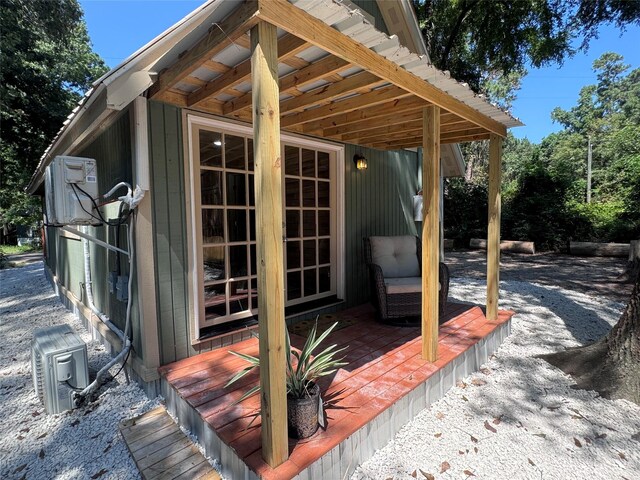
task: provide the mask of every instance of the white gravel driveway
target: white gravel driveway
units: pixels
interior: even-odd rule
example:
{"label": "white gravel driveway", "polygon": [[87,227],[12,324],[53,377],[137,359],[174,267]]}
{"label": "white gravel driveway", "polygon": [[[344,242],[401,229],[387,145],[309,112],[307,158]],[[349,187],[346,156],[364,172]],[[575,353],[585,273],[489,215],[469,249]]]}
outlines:
{"label": "white gravel driveway", "polygon": [[[109,361],[109,356],[98,342],[94,341],[74,315],[63,307],[44,276],[42,262],[24,267],[0,270],[0,337],[2,344],[0,348],[0,479],[119,479],[138,479],[139,474],[118,430],[119,421],[142,413],[158,405],[158,400],[150,401],[135,383],[126,384],[124,373],[119,375],[95,404],[74,411],[56,415],[48,415],[34,392],[31,376],[30,343],[34,329],[66,322],[81,334],[83,340],[87,342],[90,368],[97,370]],[[111,370],[112,375],[118,371],[117,366]]]}
{"label": "white gravel driveway", "polygon": [[[484,368],[451,390],[446,397],[418,415],[394,440],[358,469],[351,479],[471,478],[494,479],[640,479],[640,406],[626,402],[603,400],[591,392],[572,390],[569,377],[533,356],[596,339],[616,322],[624,305],[557,288],[512,281],[501,283],[501,307],[517,310],[511,335]],[[46,415],[33,390],[30,367],[30,340],[35,327],[69,322],[89,345],[90,365],[97,370],[109,357],[98,343],[92,340],[73,315],[61,305],[43,275],[42,263],[19,268],[0,271],[0,478],[4,479],[117,479],[138,478],[137,471],[118,432],[117,422],[156,407],[158,400],[149,400],[135,384],[127,385],[122,373],[96,404],[66,414]],[[451,299],[483,303],[485,287],[483,281],[452,279]]]}
{"label": "white gravel driveway", "polygon": [[[422,412],[399,432],[394,439],[354,473],[351,480],[370,479],[467,479],[619,479],[640,480],[640,406],[629,402],[605,400],[593,392],[571,389],[571,378],[534,356],[581,344],[599,338],[617,321],[624,305],[558,288],[508,280],[500,285],[501,307],[518,311],[512,322],[512,333],[491,360],[477,373],[465,379],[441,400]],[[452,278],[450,297],[459,301],[484,302],[485,284],[480,281]]]}

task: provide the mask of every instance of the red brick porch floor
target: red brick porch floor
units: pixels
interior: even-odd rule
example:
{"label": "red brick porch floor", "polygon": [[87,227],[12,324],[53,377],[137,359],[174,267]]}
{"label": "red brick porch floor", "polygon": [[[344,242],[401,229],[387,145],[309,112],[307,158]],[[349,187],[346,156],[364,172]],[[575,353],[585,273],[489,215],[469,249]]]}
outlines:
{"label": "red brick porch floor", "polygon": [[[372,308],[367,305],[334,314],[336,318],[349,317],[353,324],[332,333],[326,341],[348,347],[344,352],[348,365],[338,370],[331,378],[327,377],[320,382],[328,420],[326,430],[321,429],[309,439],[299,441],[289,440],[290,459],[274,470],[263,462],[260,437],[259,399],[257,395],[234,405],[244,392],[258,381],[257,373],[249,375],[229,388],[224,388],[227,381],[247,363],[228,352],[232,350],[258,356],[258,342],[255,338],[167,365],[160,369],[161,375],[216,433],[258,476],[268,479],[286,479],[294,477],[433,375],[510,319],[514,312],[500,311],[498,320],[493,322],[487,320],[479,306],[450,303],[447,307],[444,324],[440,326],[437,361],[433,363],[421,359],[420,329],[416,327],[397,327],[382,324],[375,320]],[[292,334],[293,346],[300,347],[305,339]]]}

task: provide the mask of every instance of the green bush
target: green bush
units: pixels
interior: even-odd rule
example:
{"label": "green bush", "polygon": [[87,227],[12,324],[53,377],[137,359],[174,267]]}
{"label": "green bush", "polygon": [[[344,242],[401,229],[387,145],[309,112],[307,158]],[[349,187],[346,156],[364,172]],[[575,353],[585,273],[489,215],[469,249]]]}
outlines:
{"label": "green bush", "polygon": [[487,233],[488,195],[486,186],[481,184],[467,183],[462,179],[450,179],[445,183],[444,200],[444,232],[446,238],[454,239],[457,246],[468,247],[470,238],[486,238]]}

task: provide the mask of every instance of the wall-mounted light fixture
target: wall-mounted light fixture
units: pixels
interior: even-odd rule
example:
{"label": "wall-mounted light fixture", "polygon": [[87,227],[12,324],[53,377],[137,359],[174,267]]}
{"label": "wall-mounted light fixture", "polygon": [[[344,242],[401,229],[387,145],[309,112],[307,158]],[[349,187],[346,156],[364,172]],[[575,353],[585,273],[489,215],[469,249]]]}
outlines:
{"label": "wall-mounted light fixture", "polygon": [[354,163],[357,169],[360,170],[366,170],[368,167],[368,163],[366,158],[360,153],[356,153],[353,158]]}
{"label": "wall-mounted light fixture", "polygon": [[421,188],[413,197],[413,199],[414,221],[421,222],[423,221],[423,192]]}

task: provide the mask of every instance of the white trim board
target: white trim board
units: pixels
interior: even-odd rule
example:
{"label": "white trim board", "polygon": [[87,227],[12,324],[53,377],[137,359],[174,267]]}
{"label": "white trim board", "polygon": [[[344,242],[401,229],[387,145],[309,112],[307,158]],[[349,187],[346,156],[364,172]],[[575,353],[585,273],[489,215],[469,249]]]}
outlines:
{"label": "white trim board", "polygon": [[[199,246],[197,235],[194,235],[194,226],[198,225],[198,212],[193,206],[197,203],[194,197],[196,189],[194,183],[196,172],[192,145],[194,145],[196,127],[206,127],[221,130],[253,138],[253,127],[249,124],[235,122],[215,117],[206,116],[190,111],[186,111],[183,115],[184,123],[185,179],[185,194],[187,213],[187,234],[189,247],[188,256],[188,268],[190,307],[189,311],[192,330],[191,342],[198,342],[200,326],[198,319],[201,309],[201,300],[197,287],[201,273],[197,264],[197,254]],[[336,230],[335,234],[336,250],[335,254],[336,296],[344,299],[346,275],[345,254],[345,148],[343,144],[327,141],[323,141],[313,138],[281,132],[281,143],[290,142],[298,146],[329,151],[335,155],[335,171],[336,207],[332,214],[336,216],[335,220]]]}

